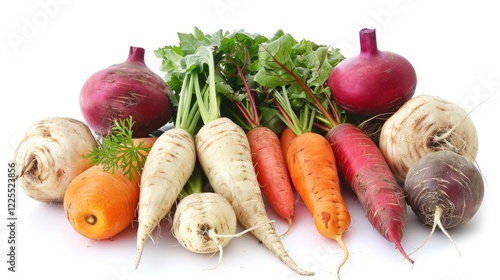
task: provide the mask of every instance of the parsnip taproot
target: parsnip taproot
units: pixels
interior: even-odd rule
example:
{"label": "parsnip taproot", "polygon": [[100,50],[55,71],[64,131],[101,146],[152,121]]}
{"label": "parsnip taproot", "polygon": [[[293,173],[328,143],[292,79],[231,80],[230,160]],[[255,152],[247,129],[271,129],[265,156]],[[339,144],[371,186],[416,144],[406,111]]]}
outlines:
{"label": "parsnip taproot", "polygon": [[144,166],[140,184],[140,192],[138,208],[137,256],[135,266],[138,267],[146,241],[150,236],[153,231],[170,210],[181,191],[194,169],[196,161],[196,155],[193,136],[185,130],[173,128],[165,132],[157,139],[150,152]]}
{"label": "parsnip taproot", "polygon": [[186,76],[179,97],[176,115],[174,121],[174,127],[161,134],[153,146],[144,165],[140,185],[140,194],[138,208],[137,252],[135,264],[136,269],[140,262],[146,241],[159,223],[168,213],[195,169],[196,163],[196,151],[194,137],[195,132],[200,115],[196,101],[192,102],[193,92],[193,84],[190,80],[190,76]]}

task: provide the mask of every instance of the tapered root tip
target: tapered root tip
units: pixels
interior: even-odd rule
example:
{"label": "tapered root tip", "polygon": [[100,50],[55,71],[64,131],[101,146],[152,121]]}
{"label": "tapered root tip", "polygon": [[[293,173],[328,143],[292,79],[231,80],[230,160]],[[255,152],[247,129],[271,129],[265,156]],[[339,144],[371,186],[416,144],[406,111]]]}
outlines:
{"label": "tapered root tip", "polygon": [[135,269],[137,269],[139,265],[142,255],[144,247],[144,243],[146,242],[142,241],[144,242],[139,242],[137,246],[137,254],[135,264]]}
{"label": "tapered root tip", "polygon": [[393,242],[396,246],[397,248],[406,260],[412,264],[414,264],[414,260],[410,258],[408,254],[407,254],[403,248],[401,243],[399,239],[400,238],[397,238],[395,234],[391,234],[390,238],[391,242]]}
{"label": "tapered root tip", "polygon": [[287,219],[288,223],[288,227],[286,231],[278,237],[281,237],[279,238],[283,237],[288,234],[291,230],[293,223],[293,218],[289,218]]}
{"label": "tapered root tip", "polygon": [[344,253],[344,257],[342,261],[339,265],[337,269],[337,277],[339,280],[341,279],[340,275],[340,271],[343,266],[347,261],[349,257],[349,252],[347,248],[347,247],[343,241],[340,237],[340,236],[335,240],[338,242],[342,249]]}
{"label": "tapered root tip", "polygon": [[315,273],[311,271],[301,270],[295,270],[295,273],[296,271],[299,275],[306,276],[311,276],[315,275]]}

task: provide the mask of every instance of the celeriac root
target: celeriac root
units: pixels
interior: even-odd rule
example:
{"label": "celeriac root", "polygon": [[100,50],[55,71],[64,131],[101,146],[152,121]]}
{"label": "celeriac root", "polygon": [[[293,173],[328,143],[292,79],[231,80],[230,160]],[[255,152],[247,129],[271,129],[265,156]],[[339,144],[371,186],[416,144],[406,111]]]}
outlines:
{"label": "celeriac root", "polygon": [[90,159],[86,159],[85,155],[97,147],[97,141],[88,126],[84,123],[76,119],[61,117],[54,117],[37,121],[30,126],[15,151],[14,156],[14,160],[16,164],[16,177],[19,182],[20,187],[27,195],[36,200],[46,202],[55,202],[59,203],[63,201],[65,192],[71,180],[82,172],[92,166]]}

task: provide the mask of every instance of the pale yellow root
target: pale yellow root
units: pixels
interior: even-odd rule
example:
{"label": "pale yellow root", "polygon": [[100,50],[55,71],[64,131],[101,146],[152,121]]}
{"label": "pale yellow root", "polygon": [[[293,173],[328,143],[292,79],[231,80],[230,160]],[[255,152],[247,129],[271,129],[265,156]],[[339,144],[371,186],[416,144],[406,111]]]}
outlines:
{"label": "pale yellow root", "polygon": [[340,271],[343,266],[347,261],[349,257],[349,252],[341,236],[337,236],[339,237],[335,239],[341,247],[344,253],[344,257],[342,261],[339,265],[337,269],[337,277],[339,280],[341,279],[340,275]]}
{"label": "pale yellow root", "polygon": [[272,225],[266,222],[270,220],[266,212],[264,203],[251,157],[247,136],[242,129],[228,118],[219,118],[207,124],[200,129],[196,137],[196,144],[198,159],[214,191],[225,197],[231,204],[241,225],[247,229],[263,223],[265,225],[252,230],[252,234],[259,240],[284,263],[300,275],[311,275],[315,273],[301,269],[289,255]]}
{"label": "pale yellow root", "polygon": [[193,137],[187,131],[175,128],[166,131],[157,139],[147,157],[142,173],[140,185],[140,195],[138,207],[137,258],[136,256],[135,267],[138,267],[146,241],[150,236],[153,231],[170,210],[184,186],[190,177],[194,169],[196,161],[196,154]]}

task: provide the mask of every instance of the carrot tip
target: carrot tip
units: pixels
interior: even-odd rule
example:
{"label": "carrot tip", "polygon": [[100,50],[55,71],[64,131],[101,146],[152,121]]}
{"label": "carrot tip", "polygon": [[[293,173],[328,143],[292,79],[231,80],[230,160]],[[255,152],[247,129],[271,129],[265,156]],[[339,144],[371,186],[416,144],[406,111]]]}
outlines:
{"label": "carrot tip", "polygon": [[287,219],[288,223],[288,227],[286,231],[278,237],[281,237],[279,238],[283,237],[288,234],[291,230],[293,223],[293,218],[289,218]]}
{"label": "carrot tip", "polygon": [[339,265],[337,269],[337,278],[340,280],[340,271],[343,266],[347,261],[349,257],[349,252],[346,245],[345,244],[339,235],[335,240],[338,242],[342,249],[344,253],[344,257],[342,261]]}

